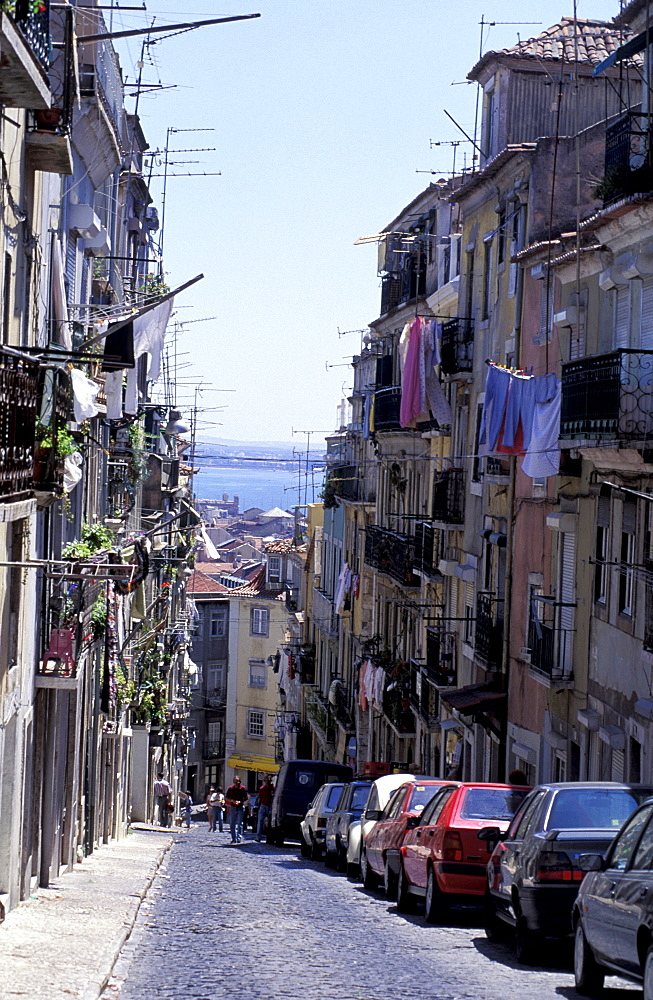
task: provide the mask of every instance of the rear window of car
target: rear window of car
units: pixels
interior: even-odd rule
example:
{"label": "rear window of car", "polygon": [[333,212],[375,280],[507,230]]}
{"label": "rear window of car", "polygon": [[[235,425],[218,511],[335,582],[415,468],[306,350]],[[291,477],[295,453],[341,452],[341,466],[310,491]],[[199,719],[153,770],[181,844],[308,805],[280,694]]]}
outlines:
{"label": "rear window of car", "polygon": [[294,780],[296,785],[305,789],[313,787],[315,784],[316,776],[314,772],[306,770],[299,770],[295,772]]}
{"label": "rear window of car", "polygon": [[525,797],[529,793],[529,789],[471,788],[466,791],[460,812],[461,818],[466,819],[484,819],[510,820]]}
{"label": "rear window of car", "polygon": [[410,811],[419,812],[428,804],[440,788],[440,786],[432,785],[427,785],[421,784],[414,787],[410,802]]}
{"label": "rear window of car", "polygon": [[369,794],[369,787],[364,786],[360,786],[355,788],[352,794],[351,805],[351,809],[354,811],[362,811],[367,801]]}
{"label": "rear window of car", "polygon": [[549,829],[619,829],[638,804],[636,796],[625,789],[579,789],[563,789],[557,792],[552,804],[547,825]]}
{"label": "rear window of car", "polygon": [[335,810],[342,792],[342,786],[337,786],[329,789],[324,805],[326,809]]}

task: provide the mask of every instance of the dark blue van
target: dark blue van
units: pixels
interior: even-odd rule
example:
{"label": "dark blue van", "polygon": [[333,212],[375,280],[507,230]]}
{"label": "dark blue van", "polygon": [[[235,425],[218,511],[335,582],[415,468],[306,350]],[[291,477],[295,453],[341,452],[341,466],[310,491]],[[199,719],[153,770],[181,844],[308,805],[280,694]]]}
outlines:
{"label": "dark blue van", "polygon": [[300,824],[311,802],[322,784],[330,782],[350,782],[353,777],[352,768],[346,765],[314,760],[296,760],[283,763],[279,770],[269,819],[268,842],[282,847],[285,839],[300,839]]}

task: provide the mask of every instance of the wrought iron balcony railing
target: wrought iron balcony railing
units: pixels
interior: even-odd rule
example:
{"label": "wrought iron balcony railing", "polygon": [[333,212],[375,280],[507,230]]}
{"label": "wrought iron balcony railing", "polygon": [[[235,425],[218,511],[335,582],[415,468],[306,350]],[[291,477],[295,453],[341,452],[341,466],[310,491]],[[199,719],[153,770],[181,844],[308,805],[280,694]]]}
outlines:
{"label": "wrought iron balcony railing", "polygon": [[492,595],[480,592],[477,596],[476,609],[476,620],[474,642],[476,655],[491,669],[497,669],[501,666],[503,637],[503,621],[498,619],[495,606],[498,600]]}
{"label": "wrought iron balcony railing", "polygon": [[604,177],[597,192],[602,198],[605,206],[637,192],[650,191],[653,187],[653,173],[651,159],[649,117],[639,112],[628,111],[606,128],[605,163]]}
{"label": "wrought iron balcony railing", "polygon": [[330,472],[330,481],[336,495],[346,499],[356,501],[359,497],[359,481],[358,470],[355,465],[340,465],[332,468]]}
{"label": "wrought iron balcony railing", "polygon": [[441,343],[441,369],[444,374],[451,375],[463,372],[471,372],[473,364],[473,342],[474,336],[473,321],[463,318],[454,318],[442,324]]}
{"label": "wrought iron balcony railing", "polygon": [[447,632],[441,629],[426,629],[426,665],[428,674],[434,684],[439,687],[449,687],[456,684],[456,635],[451,632]]}
{"label": "wrought iron balcony railing", "polygon": [[203,743],[202,755],[205,760],[225,758],[225,742],[223,738],[219,740],[205,740]]}
{"label": "wrought iron balcony railing", "polygon": [[375,431],[392,430],[397,430],[401,428],[400,419],[401,387],[386,387],[377,390],[375,394],[374,427]]}
{"label": "wrought iron balcony railing", "polygon": [[33,485],[33,477],[38,386],[38,365],[18,359],[0,349],[0,501],[13,500],[29,493]]}
{"label": "wrought iron balcony railing", "polygon": [[33,4],[28,0],[16,0],[15,11],[13,15],[13,20],[28,44],[35,58],[43,70],[47,73],[50,63],[51,44],[49,23],[50,17],[50,0],[41,0],[38,12],[33,12]]}
{"label": "wrought iron balcony railing", "polygon": [[606,439],[649,441],[653,430],[653,352],[623,348],[610,353],[567,363],[562,368],[561,438]]}
{"label": "wrought iron balcony railing", "polygon": [[537,622],[531,617],[529,624],[528,640],[530,661],[531,667],[538,671],[553,681],[561,681],[569,678],[569,671],[565,666],[569,658],[573,631],[556,628],[550,623],[544,622]]}
{"label": "wrought iron balcony railing", "polygon": [[434,479],[432,516],[434,521],[454,525],[461,525],[464,521],[465,495],[465,474],[462,468],[451,468],[437,473]]}
{"label": "wrought iron balcony railing", "polygon": [[419,579],[413,574],[414,556],[413,539],[377,526],[368,526],[366,530],[365,547],[365,560],[366,564],[373,567],[389,576],[401,585],[410,587],[419,586]]}
{"label": "wrought iron balcony railing", "polygon": [[205,696],[205,706],[209,708],[220,709],[224,709],[226,705],[226,688],[222,687],[223,688],[215,688],[208,691]]}
{"label": "wrought iron balcony railing", "polygon": [[118,519],[126,516],[133,507],[135,490],[130,477],[130,463],[123,461],[108,460],[107,465],[107,513],[109,517]]}

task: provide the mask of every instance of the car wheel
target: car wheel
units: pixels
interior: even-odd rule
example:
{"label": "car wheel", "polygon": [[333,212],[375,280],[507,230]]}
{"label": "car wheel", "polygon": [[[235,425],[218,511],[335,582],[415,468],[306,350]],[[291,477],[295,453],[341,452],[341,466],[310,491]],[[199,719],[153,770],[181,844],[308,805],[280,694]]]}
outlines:
{"label": "car wheel", "polygon": [[368,862],[367,856],[365,851],[362,851],[361,856],[361,874],[363,885],[366,889],[374,889],[377,885],[377,880],[376,876]]}
{"label": "car wheel", "polygon": [[360,867],[357,863],[353,862],[346,862],[346,874],[348,878],[353,881],[360,881]]}
{"label": "car wheel", "polygon": [[314,840],[312,840],[310,851],[310,856],[311,860],[316,861],[320,860],[322,856],[322,849],[320,845]]}
{"label": "car wheel", "polygon": [[517,917],[515,928],[515,949],[517,961],[521,964],[529,965],[534,963],[534,937],[527,927],[526,922],[520,911],[516,908]]}
{"label": "car wheel", "polygon": [[397,886],[397,896],[396,901],[398,910],[403,913],[414,912],[414,900],[409,888],[409,884],[404,871],[403,863],[400,864]]}
{"label": "car wheel", "polygon": [[331,851],[325,848],[324,857],[324,863],[326,867],[332,869],[336,868],[337,862],[337,856]]}
{"label": "car wheel", "polygon": [[486,893],[484,904],[484,928],[486,937],[489,941],[495,943],[506,941],[508,927],[498,915],[490,893]]}
{"label": "car wheel", "polygon": [[390,870],[388,862],[386,861],[384,872],[384,888],[386,897],[390,902],[395,902],[397,898],[397,876]]}
{"label": "car wheel", "polygon": [[[576,926],[574,946],[574,973],[576,990],[584,996],[598,996],[602,992],[605,974],[603,970],[598,964],[586,939],[580,920]],[[653,999],[653,962],[650,962],[651,991],[648,995]],[[651,949],[647,955],[647,964],[651,953]]]}
{"label": "car wheel", "polygon": [[336,865],[337,869],[340,873],[344,873],[349,874],[348,867],[346,851],[341,847],[338,852]]}
{"label": "car wheel", "polygon": [[653,945],[649,946],[645,959],[643,970],[643,1000],[653,1000]]}
{"label": "car wheel", "polygon": [[434,923],[442,920],[444,910],[446,909],[446,902],[443,894],[438,885],[436,876],[432,867],[429,867],[425,897],[425,917],[428,922]]}
{"label": "car wheel", "polygon": [[300,833],[300,853],[303,858],[310,858],[310,847],[306,842],[304,838],[303,834]]}

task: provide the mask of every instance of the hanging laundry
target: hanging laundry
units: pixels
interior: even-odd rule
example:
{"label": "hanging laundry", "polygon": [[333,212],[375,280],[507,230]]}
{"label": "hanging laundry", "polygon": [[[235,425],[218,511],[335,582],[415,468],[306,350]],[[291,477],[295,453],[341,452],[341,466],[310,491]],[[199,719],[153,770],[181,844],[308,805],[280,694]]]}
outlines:
{"label": "hanging laundry", "polygon": [[351,582],[351,571],[348,564],[344,563],[341,569],[336,588],[334,603],[336,613],[340,614],[343,609],[345,596],[349,590]]}
{"label": "hanging laundry", "polygon": [[421,402],[420,383],[421,323],[417,317],[410,326],[408,342],[402,374],[400,416],[400,426],[405,427],[412,426],[422,409]]}
{"label": "hanging laundry", "polygon": [[76,423],[80,423],[97,415],[99,411],[95,401],[100,388],[99,384],[91,380],[79,369],[72,368],[70,372],[74,401],[74,415]]}
{"label": "hanging laundry", "polygon": [[440,356],[438,329],[435,320],[421,317],[417,317],[410,326],[405,326],[401,337],[399,350],[402,370],[400,420],[401,427],[414,426],[418,423],[428,421],[433,418],[441,425],[450,425],[452,421],[452,411],[445,397],[435,366],[439,364]]}
{"label": "hanging laundry", "polygon": [[165,337],[166,329],[173,307],[173,299],[169,299],[143,315],[136,318],[133,324],[134,354],[136,359],[146,352],[150,355],[150,362],[148,372],[148,378],[153,381],[157,381],[160,374],[160,366]]}
{"label": "hanging laundry", "polygon": [[121,326],[113,333],[110,327],[104,343],[104,352],[102,370],[106,372],[127,368],[133,368],[135,364],[134,347],[133,321]]}
{"label": "hanging laundry", "polygon": [[536,379],[534,394],[535,401],[532,431],[526,455],[521,470],[532,478],[544,478],[557,474],[560,464],[559,436],[562,388],[561,383],[554,374],[547,374]]}
{"label": "hanging laundry", "polygon": [[121,419],[123,415],[123,374],[122,369],[111,372],[108,372],[105,379],[105,389],[107,413],[106,412],[107,419]]}

